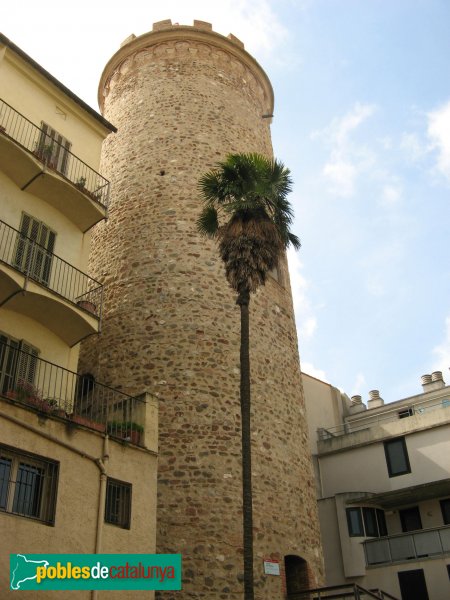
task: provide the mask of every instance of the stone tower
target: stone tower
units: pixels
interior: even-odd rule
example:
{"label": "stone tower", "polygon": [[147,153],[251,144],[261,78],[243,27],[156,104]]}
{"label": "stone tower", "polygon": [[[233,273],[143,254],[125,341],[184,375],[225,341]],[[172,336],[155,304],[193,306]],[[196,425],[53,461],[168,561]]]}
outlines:
{"label": "stone tower", "polygon": [[[165,21],[154,24],[152,32],[128,38],[108,63],[100,81],[99,98],[103,115],[119,129],[116,135],[108,137],[103,146],[102,171],[111,181],[112,194],[108,221],[95,229],[90,269],[93,276],[106,284],[102,334],[85,344],[84,359],[96,376],[133,394],[148,391],[159,396],[159,458],[157,552],[183,554],[183,592],[161,594],[162,598],[242,600],[243,594],[239,382],[239,308],[228,286],[215,244],[198,236],[195,224],[201,208],[197,188],[198,178],[231,152],[256,152],[272,155],[269,120],[273,110],[273,93],[268,77],[236,37],[216,34],[208,23],[194,20],[194,26],[178,26]],[[286,590],[317,585],[322,578],[319,532],[300,376],[296,334],[288,272],[285,261],[251,301],[252,432],[256,598],[260,600],[281,600]],[[281,577],[264,574],[263,559],[280,561]]]}

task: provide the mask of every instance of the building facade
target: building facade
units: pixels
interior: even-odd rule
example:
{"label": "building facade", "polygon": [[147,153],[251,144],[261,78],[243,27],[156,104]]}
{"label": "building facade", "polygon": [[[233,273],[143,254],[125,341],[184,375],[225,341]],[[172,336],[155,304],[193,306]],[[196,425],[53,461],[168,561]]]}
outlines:
{"label": "building facade", "polygon": [[[2,543],[0,584],[2,598],[16,597],[9,589],[9,554],[50,553],[155,552],[157,420],[157,405],[150,396],[133,397],[103,384],[90,373],[78,371],[80,341],[100,332],[103,286],[86,273],[92,227],[106,218],[109,195],[109,181],[98,172],[102,141],[116,129],[6,38],[0,34],[0,524]],[[100,597],[132,598],[134,594],[105,592]],[[70,593],[76,598],[91,598],[91,592]],[[39,597],[56,597],[50,593],[40,592]],[[152,591],[141,597],[153,598]]]}
{"label": "building facade", "polygon": [[[133,395],[144,388],[159,397],[160,417],[157,528],[157,551],[183,554],[183,593],[161,595],[165,598],[241,600],[242,596],[242,503],[239,390],[239,313],[214,243],[200,237],[195,227],[201,208],[198,190],[198,178],[232,152],[257,152],[272,156],[270,123],[273,112],[273,91],[266,74],[236,37],[216,34],[210,24],[194,20],[194,26],[181,26],[165,21],[154,24],[152,31],[139,37],[130,36],[108,63],[100,81],[99,100],[103,115],[117,126],[118,133],[107,138],[103,146],[101,168],[112,184],[109,219],[95,228],[89,271],[105,286],[102,334],[83,343],[82,361],[86,369],[100,379]],[[291,294],[286,260],[251,301],[252,431],[254,524],[256,597],[260,600],[275,600],[322,582],[322,560]],[[264,561],[274,563],[278,575],[268,574]]]}
{"label": "building facade", "polygon": [[311,451],[314,459],[327,586],[356,583],[367,589],[381,589],[402,600],[446,600],[450,595],[450,386],[445,385],[441,371],[422,377],[422,393],[385,405],[377,390],[372,391],[366,407],[359,396],[349,398],[331,385],[304,374],[303,378],[311,438]]}

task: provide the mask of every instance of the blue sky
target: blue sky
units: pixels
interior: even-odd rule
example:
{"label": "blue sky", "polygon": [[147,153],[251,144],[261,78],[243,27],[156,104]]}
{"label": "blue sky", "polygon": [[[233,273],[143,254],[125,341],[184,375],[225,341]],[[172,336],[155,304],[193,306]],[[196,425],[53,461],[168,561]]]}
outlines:
{"label": "blue sky", "polygon": [[450,384],[450,262],[447,248],[450,235],[450,35],[450,2],[446,0],[254,0],[213,2],[168,0],[163,3],[136,0],[100,2],[79,0],[69,13],[64,3],[46,0],[39,2],[14,2],[2,14],[2,32],[96,109],[97,82],[106,61],[130,33],[143,34],[157,20],[169,18],[181,24],[191,24],[194,18],[210,21],[217,32],[236,34],[267,71],[275,90],[275,118],[271,129],[275,154],[291,169],[295,185],[291,199],[296,211],[295,230],[304,244],[299,253],[289,255],[302,369],[341,388],[350,395],[360,393],[366,400],[370,389],[378,389],[387,403],[421,391],[420,375],[439,369]]}

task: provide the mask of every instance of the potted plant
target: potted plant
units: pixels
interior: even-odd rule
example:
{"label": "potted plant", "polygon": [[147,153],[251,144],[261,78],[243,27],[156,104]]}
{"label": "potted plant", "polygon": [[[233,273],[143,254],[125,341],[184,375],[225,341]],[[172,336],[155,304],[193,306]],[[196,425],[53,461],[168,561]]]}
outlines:
{"label": "potted plant", "polygon": [[86,177],[79,177],[79,179],[75,182],[75,186],[81,190],[81,191],[85,191],[86,181]]}
{"label": "potted plant", "polygon": [[77,413],[73,413],[68,416],[73,423],[76,423],[103,433],[105,430],[105,425],[86,416]]}
{"label": "potted plant", "polygon": [[77,300],[77,305],[84,310],[91,313],[95,315],[96,313],[96,305],[92,302],[88,300]]}
{"label": "potted plant", "polygon": [[128,421],[112,421],[108,422],[107,431],[111,436],[120,438],[124,440],[132,443],[136,445],[140,445],[141,439],[142,434],[144,430],[143,426],[134,422]]}

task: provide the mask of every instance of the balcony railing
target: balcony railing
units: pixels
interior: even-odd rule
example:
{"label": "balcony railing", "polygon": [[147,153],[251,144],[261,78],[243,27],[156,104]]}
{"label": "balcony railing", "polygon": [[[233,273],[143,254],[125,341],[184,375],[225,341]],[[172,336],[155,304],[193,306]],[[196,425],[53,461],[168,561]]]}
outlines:
{"label": "balcony railing", "polygon": [[0,220],[0,260],[10,266],[59,295],[100,318],[101,316],[103,286],[98,282],[51,252],[33,240]]}
{"label": "balcony railing", "polygon": [[143,440],[144,409],[145,402],[108,386],[99,383],[90,375],[81,375],[39,358],[36,353],[23,351],[18,342],[5,342],[0,340],[0,394],[34,409],[44,415],[61,417],[71,423],[84,426],[139,445]]}
{"label": "balcony railing", "polygon": [[287,600],[364,600],[368,599],[383,600],[398,600],[397,598],[386,592],[380,589],[376,589],[368,590],[354,583],[345,584],[318,588],[297,592],[292,592],[287,594]]}
{"label": "balcony railing", "polygon": [[85,194],[107,209],[109,201],[109,181],[85,163],[62,144],[52,137],[45,131],[34,124],[4,101],[0,99],[0,133],[9,137],[48,167],[55,171],[78,188]]}
{"label": "balcony railing", "polygon": [[420,416],[441,409],[450,409],[450,396],[447,389],[445,395],[435,397],[430,401],[429,399],[416,402],[412,402],[407,406],[399,407],[388,410],[381,411],[377,414],[371,415],[362,414],[361,418],[356,418],[341,425],[327,428],[321,428],[317,429],[319,441],[338,437],[359,431],[379,426],[413,416]]}
{"label": "balcony railing", "polygon": [[366,562],[368,566],[380,565],[409,560],[418,560],[427,557],[439,556],[450,552],[450,526],[423,530],[370,540],[366,540],[363,544],[365,550]]}

